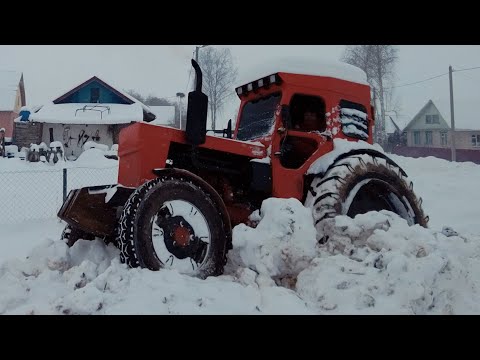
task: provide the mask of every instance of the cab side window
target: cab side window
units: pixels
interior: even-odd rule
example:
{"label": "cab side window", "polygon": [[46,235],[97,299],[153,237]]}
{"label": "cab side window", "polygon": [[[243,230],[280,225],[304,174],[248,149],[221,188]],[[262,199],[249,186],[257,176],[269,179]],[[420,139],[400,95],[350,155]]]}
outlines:
{"label": "cab side window", "polygon": [[292,98],[290,105],[291,112],[292,126],[294,130],[303,131],[317,131],[322,132],[326,130],[325,103],[322,98],[314,96],[295,94]]}

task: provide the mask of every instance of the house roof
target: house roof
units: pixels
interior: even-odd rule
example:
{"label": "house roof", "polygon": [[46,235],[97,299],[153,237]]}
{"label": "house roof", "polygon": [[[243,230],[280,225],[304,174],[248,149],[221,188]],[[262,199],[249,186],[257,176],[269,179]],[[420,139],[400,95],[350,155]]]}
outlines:
{"label": "house roof", "polygon": [[[138,103],[132,104],[97,104],[75,103],[58,104],[50,103],[45,105],[38,111],[30,114],[29,119],[31,121],[43,123],[82,124],[117,124],[128,123],[132,121],[143,121],[144,117],[142,106]],[[20,116],[14,122],[20,122]]]}
{"label": "house roof", "polygon": [[[15,107],[15,102],[16,98],[17,90],[20,85],[22,78],[22,73],[14,71],[0,70],[0,111],[13,111]],[[23,102],[25,102],[23,98]]]}
{"label": "house roof", "polygon": [[[429,106],[433,106],[436,110],[439,115],[443,118],[440,112],[431,99],[421,108],[421,109],[413,118],[407,125],[404,130],[405,131],[407,130],[421,118]],[[448,129],[450,128],[447,123],[447,127]]]}
{"label": "house roof", "polygon": [[138,102],[138,100],[134,100],[122,92],[116,89],[105,82],[96,76],[94,76],[82,83],[55,99],[53,101],[54,105],[59,103],[66,98],[80,89],[84,87],[93,82],[97,82],[104,86],[111,91],[120,97],[124,100],[129,104],[133,104],[134,102]]}
{"label": "house roof", "polygon": [[[142,121],[155,119],[155,115],[149,107],[125,92],[115,87],[95,75],[55,99],[50,103],[46,104],[36,111],[32,111],[29,117],[30,121],[47,123],[78,124],[117,124],[128,123],[132,121]],[[59,103],[63,100],[78,90],[94,81],[98,82],[123,99],[128,104],[94,103]],[[14,121],[19,122],[20,118]]]}

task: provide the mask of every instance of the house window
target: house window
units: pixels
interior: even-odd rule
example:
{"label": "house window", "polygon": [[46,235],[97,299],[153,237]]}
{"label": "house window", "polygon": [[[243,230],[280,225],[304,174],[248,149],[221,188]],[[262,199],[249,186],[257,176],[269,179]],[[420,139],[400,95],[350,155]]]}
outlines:
{"label": "house window", "polygon": [[472,146],[475,147],[480,147],[480,135],[472,135]]}
{"label": "house window", "polygon": [[445,132],[441,132],[440,137],[441,135],[441,145],[443,146],[447,146],[447,133]]}
{"label": "house window", "polygon": [[434,115],[426,115],[426,123],[429,124],[439,124],[439,118],[438,114]]}
{"label": "house window", "polygon": [[432,143],[432,132],[430,131],[426,131],[425,134],[426,138],[425,136],[425,145],[432,145],[433,141]]}
{"label": "house window", "polygon": [[90,103],[97,103],[99,102],[99,98],[100,94],[99,88],[91,88],[90,91]]}
{"label": "house window", "polygon": [[416,145],[420,145],[420,133],[419,131],[415,131],[414,134],[414,144]]}

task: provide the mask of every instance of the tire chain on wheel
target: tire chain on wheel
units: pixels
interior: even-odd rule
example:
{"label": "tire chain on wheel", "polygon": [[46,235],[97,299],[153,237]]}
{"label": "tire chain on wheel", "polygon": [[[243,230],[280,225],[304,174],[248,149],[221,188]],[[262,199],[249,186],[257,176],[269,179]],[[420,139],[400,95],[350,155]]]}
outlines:
{"label": "tire chain on wheel", "polygon": [[130,267],[134,268],[140,266],[134,244],[134,230],[133,228],[134,224],[131,224],[129,220],[134,218],[134,216],[138,209],[146,193],[163,180],[161,178],[157,178],[143,184],[133,192],[125,204],[120,219],[118,227],[118,235],[117,244],[120,250],[120,258],[122,263],[126,263]]}
{"label": "tire chain on wheel", "polygon": [[333,218],[341,213],[341,207],[344,200],[341,193],[350,177],[354,178],[356,173],[364,173],[370,170],[374,167],[389,175],[397,177],[402,185],[403,189],[410,192],[409,196],[413,201],[412,207],[418,208],[416,214],[417,222],[426,227],[429,218],[425,216],[421,206],[422,198],[417,199],[413,191],[413,183],[407,181],[400,168],[382,158],[378,159],[375,156],[366,155],[354,155],[341,160],[329,168],[324,175],[316,178],[312,181],[305,203],[306,206],[312,209],[314,224],[319,235],[322,234],[324,229],[323,222]]}

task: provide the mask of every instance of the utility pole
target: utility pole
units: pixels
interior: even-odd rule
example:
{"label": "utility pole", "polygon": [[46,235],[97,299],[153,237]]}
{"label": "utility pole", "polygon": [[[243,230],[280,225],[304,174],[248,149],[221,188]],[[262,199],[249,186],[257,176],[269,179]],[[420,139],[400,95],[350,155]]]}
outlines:
{"label": "utility pole", "polygon": [[451,64],[449,67],[449,72],[450,94],[450,99],[451,121],[451,161],[454,162],[456,161],[456,157],[455,138],[455,129],[454,114],[454,110],[453,89],[453,83],[452,76],[453,70]]}

